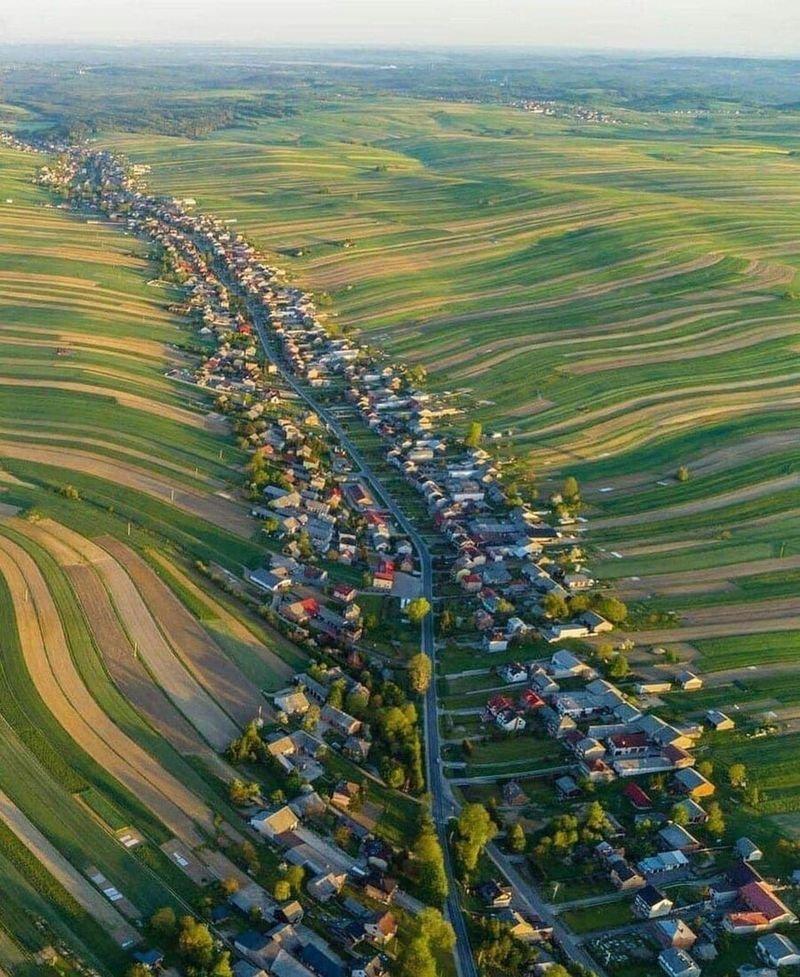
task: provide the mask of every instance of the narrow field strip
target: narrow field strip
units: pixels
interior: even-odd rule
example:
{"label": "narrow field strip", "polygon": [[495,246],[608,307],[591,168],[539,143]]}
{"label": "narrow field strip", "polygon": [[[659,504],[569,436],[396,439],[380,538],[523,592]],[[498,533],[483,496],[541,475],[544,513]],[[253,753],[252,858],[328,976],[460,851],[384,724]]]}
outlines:
{"label": "narrow field strip", "polygon": [[145,804],[172,831],[193,847],[203,841],[195,822],[212,831],[213,823],[210,810],[179,782],[165,771],[140,747],[116,727],[98,706],[84,684],[74,664],[58,614],[44,578],[32,558],[20,547],[5,537],[0,536],[0,568],[11,593],[27,667],[41,698],[62,726],[86,752]]}
{"label": "narrow field strip", "polygon": [[222,751],[238,734],[238,728],[185,668],[169,646],[131,578],[111,554],[80,535],[51,520],[44,520],[26,530],[26,534],[40,542],[65,567],[87,565],[98,574],[113,603],[115,613],[146,669],[178,710],[213,748]]}
{"label": "narrow field strip", "polygon": [[141,939],[138,931],[125,920],[88,880],[75,869],[13,803],[7,795],[0,790],[0,818],[87,913],[100,923],[121,947],[136,943]]}

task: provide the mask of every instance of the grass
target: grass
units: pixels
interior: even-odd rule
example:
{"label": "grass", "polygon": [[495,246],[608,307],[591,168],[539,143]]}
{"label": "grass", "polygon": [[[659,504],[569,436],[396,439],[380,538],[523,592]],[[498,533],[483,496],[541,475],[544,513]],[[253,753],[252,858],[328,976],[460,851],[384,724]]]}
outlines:
{"label": "grass", "polygon": [[579,934],[611,929],[631,923],[633,919],[630,900],[625,898],[616,901],[606,902],[599,905],[568,910],[561,915],[561,919],[567,924],[572,931]]}
{"label": "grass", "polygon": [[800,632],[793,631],[737,636],[714,639],[704,639],[692,642],[700,653],[702,666],[705,671],[717,671],[731,668],[754,667],[780,662],[793,662],[800,659]]}

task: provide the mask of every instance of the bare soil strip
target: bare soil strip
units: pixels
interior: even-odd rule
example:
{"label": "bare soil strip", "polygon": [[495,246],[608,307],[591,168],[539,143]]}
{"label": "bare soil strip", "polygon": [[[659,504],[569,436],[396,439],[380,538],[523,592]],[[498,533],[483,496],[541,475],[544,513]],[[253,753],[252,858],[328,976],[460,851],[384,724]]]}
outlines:
{"label": "bare soil strip", "polygon": [[152,549],[149,554],[159,564],[165,568],[170,575],[174,576],[185,589],[199,600],[206,604],[215,616],[235,639],[242,643],[275,672],[282,679],[290,680],[295,670],[261,641],[237,618],[200,587],[175,564],[161,553]]}
{"label": "bare soil strip", "polygon": [[0,818],[19,839],[36,857],[56,880],[62,885],[87,913],[103,927],[119,945],[126,946],[138,942],[140,938],[138,931],[125,920],[113,907],[61,854],[13,803],[7,795],[0,791]]}
{"label": "bare soil strip", "polygon": [[248,539],[253,533],[253,524],[244,507],[217,495],[209,496],[189,490],[178,483],[172,483],[161,477],[156,477],[140,468],[77,449],[20,442],[0,441],[0,456],[4,455],[80,472],[140,491],[201,518],[208,522]]}
{"label": "bare soil strip", "polygon": [[193,847],[204,841],[194,822],[213,830],[213,820],[209,808],[117,727],[100,708],[84,684],[76,667],[55,605],[44,577],[35,562],[25,550],[7,538],[0,536],[0,570],[5,578],[13,600],[21,644],[29,672],[42,699],[58,721],[76,742],[105,769],[145,804],[173,832]]}
{"label": "bare soil strip", "polygon": [[110,554],[82,536],[51,520],[43,520],[34,526],[29,526],[26,532],[50,550],[64,566],[89,563],[99,575],[112,600],[117,615],[146,668],[173,703],[214,749],[223,750],[239,732],[234,724],[181,664],[164,638],[143,599],[130,577]]}
{"label": "bare soil strip", "polygon": [[250,682],[211,639],[196,620],[139,555],[113,537],[105,536],[98,539],[98,543],[122,565],[130,576],[164,634],[186,667],[235,721],[242,726],[254,718],[265,701],[259,689]]}

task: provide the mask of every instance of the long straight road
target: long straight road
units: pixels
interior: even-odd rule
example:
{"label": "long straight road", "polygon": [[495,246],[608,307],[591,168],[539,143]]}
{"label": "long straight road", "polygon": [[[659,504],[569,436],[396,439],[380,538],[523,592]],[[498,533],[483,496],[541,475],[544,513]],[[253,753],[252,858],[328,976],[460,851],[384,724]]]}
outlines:
{"label": "long straight road", "polygon": [[[436,667],[436,648],[433,624],[434,616],[432,612],[423,619],[421,627],[421,648],[430,657],[433,664],[434,678],[424,698],[423,724],[425,744],[427,786],[432,799],[432,814],[442,848],[450,892],[446,905],[446,915],[454,930],[456,938],[455,957],[459,977],[477,977],[477,971],[471,951],[466,925],[457,894],[457,888],[447,836],[448,823],[453,811],[440,764],[440,745],[435,675]],[[285,383],[310,407],[316,412],[339,441],[373,491],[410,539],[415,548],[420,563],[422,592],[433,609],[434,603],[433,566],[430,551],[424,539],[386,489],[381,480],[329,408],[319,402],[299,383],[274,347],[269,332],[264,309],[250,304],[249,311],[265,354],[277,367]]]}

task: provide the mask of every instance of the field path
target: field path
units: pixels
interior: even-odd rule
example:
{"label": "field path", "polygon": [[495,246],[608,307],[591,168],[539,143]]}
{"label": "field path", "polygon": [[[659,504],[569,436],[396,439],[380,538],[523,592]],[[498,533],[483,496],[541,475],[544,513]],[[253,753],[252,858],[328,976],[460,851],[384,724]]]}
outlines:
{"label": "field path", "polygon": [[102,926],[119,945],[126,946],[139,942],[141,935],[113,907],[109,901],[95,889],[93,885],[76,870],[10,799],[6,794],[0,791],[0,819],[35,856],[55,879],[63,886],[82,908]]}
{"label": "field path", "polygon": [[249,681],[207,634],[199,623],[139,555],[119,541],[110,536],[102,536],[96,541],[122,565],[133,581],[163,633],[185,666],[235,721],[242,727],[254,718],[265,701],[259,689]]}
{"label": "field path", "polygon": [[234,723],[183,666],[167,642],[130,576],[111,554],[86,538],[51,520],[43,520],[26,529],[26,533],[47,548],[64,567],[88,565],[98,574],[110,596],[119,619],[147,669],[173,703],[214,749],[222,751],[239,732]]}
{"label": "field path", "polygon": [[714,585],[721,585],[737,579],[800,568],[800,553],[786,557],[778,557],[711,567],[697,570],[666,573],[640,577],[636,580],[624,578],[617,581],[618,588],[628,594],[637,595],[654,592],[663,593],[698,592],[704,589],[719,589]]}
{"label": "field path", "polygon": [[27,667],[40,696],[57,720],[78,744],[192,848],[204,841],[194,822],[213,831],[213,820],[209,808],[163,768],[144,750],[119,729],[100,708],[84,684],[73,660],[52,595],[38,566],[26,551],[8,538],[0,536],[0,570],[5,578],[13,600],[19,633]]}

